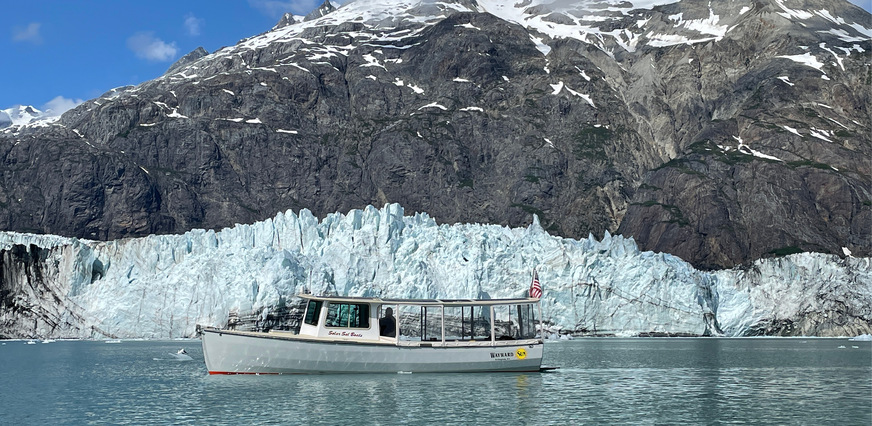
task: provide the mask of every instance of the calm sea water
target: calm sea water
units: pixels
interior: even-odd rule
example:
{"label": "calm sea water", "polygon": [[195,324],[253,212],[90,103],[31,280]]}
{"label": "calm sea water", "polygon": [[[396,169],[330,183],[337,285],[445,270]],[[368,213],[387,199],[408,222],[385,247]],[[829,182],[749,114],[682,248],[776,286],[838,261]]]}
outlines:
{"label": "calm sea water", "polygon": [[[630,339],[601,338],[547,343],[545,364],[561,367],[553,373],[270,376],[209,376],[205,370],[199,341],[125,341],[118,344],[84,341],[67,341],[30,345],[20,341],[5,341],[0,347],[0,424],[287,424],[310,423],[347,424],[478,423],[505,424],[562,424],[577,423],[686,424],[753,423],[758,424],[872,424],[872,343],[833,339]],[[193,361],[172,361],[169,353],[185,347]]]}

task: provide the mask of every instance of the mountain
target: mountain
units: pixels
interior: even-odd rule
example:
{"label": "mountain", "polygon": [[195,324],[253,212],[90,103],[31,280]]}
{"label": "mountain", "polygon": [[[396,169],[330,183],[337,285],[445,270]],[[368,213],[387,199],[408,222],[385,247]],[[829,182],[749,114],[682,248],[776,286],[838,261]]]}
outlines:
{"label": "mountain", "polygon": [[209,54],[203,47],[198,47],[198,48],[182,57],[169,67],[166,73],[171,73]]}
{"label": "mountain", "polygon": [[0,129],[15,125],[24,125],[37,120],[43,116],[42,112],[31,106],[18,105],[10,108],[0,110]]}
{"label": "mountain", "polygon": [[219,230],[193,230],[181,235],[163,235],[104,242],[0,231],[0,338],[171,338],[195,336],[196,326],[225,326],[229,313],[254,314],[268,323],[288,310],[298,310],[291,297],[306,288],[316,294],[410,298],[491,298],[524,297],[535,266],[543,287],[542,316],[551,332],[601,335],[852,336],[872,333],[872,268],[868,259],[808,253],[758,261],[747,267],[713,272],[700,271],[673,255],[640,251],[632,240],[606,233],[602,239],[569,240],[547,234],[535,219],[525,228],[465,224],[439,225],[425,213],[406,216],[402,207],[395,205],[327,215],[321,222],[308,211],[280,213],[266,221]]}
{"label": "mountain", "polygon": [[325,0],[320,6],[308,14],[303,18],[304,21],[308,21],[317,19],[322,17],[336,10],[336,6],[329,1],[330,0]]}
{"label": "mountain", "polygon": [[411,211],[427,212],[442,223],[473,222],[521,226],[535,213],[550,234],[579,239],[606,231],[634,238],[641,249],[672,253],[701,268],[722,268],[802,251],[861,256],[872,255],[872,148],[869,87],[872,83],[870,14],[844,1],[798,0],[720,1],[519,1],[511,5],[494,0],[423,1],[357,0],[336,9],[329,3],[305,19],[285,19],[272,30],[179,65],[153,81],[113,90],[70,111],[50,126],[13,126],[0,132],[0,228],[102,240],[256,222],[285,210],[310,209],[316,216],[397,201]]}

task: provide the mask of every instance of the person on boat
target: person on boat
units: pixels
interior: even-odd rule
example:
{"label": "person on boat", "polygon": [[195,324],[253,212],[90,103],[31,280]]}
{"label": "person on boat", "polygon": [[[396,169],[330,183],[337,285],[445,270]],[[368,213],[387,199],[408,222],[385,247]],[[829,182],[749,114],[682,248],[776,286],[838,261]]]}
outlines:
{"label": "person on boat", "polygon": [[380,334],[381,336],[390,337],[396,337],[396,322],[393,316],[393,312],[392,308],[388,307],[385,311],[385,315],[379,320]]}

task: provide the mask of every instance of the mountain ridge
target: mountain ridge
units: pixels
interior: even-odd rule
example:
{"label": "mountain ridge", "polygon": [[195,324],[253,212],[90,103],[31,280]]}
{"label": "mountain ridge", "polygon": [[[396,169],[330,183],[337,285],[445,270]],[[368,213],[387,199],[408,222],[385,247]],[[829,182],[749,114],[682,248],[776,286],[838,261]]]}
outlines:
{"label": "mountain ridge", "polygon": [[[498,1],[406,2],[374,0],[352,2],[312,20],[285,25],[199,58],[138,87],[118,89],[66,113],[54,126],[6,128],[0,137],[18,145],[3,144],[4,177],[0,184],[0,224],[3,228],[102,239],[218,227],[261,219],[288,208],[309,208],[317,215],[395,201],[445,222],[478,222],[519,225],[538,213],[550,233],[574,237],[611,231],[634,237],[642,249],[670,252],[706,269],[724,267],[796,250],[870,256],[869,230],[872,226],[869,129],[870,31],[858,22],[869,14],[845,2],[801,1],[732,1],[705,6],[690,2],[650,1],[635,9],[619,2],[566,2],[563,9],[528,0],[498,11]],[[45,176],[38,169],[67,170],[65,178]],[[14,188],[20,182],[39,182],[35,191]]]}

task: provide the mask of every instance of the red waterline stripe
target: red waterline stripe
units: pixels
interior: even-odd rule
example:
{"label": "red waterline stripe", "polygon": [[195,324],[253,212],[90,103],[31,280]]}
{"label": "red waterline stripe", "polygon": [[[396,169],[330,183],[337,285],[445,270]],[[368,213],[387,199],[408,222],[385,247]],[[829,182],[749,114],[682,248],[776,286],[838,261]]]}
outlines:
{"label": "red waterline stripe", "polygon": [[[273,375],[296,374],[306,374],[308,373],[277,373],[241,372],[208,371],[210,375]],[[513,371],[509,370],[487,370],[468,372],[469,373],[534,373],[546,371],[553,371],[551,370],[517,370]],[[418,373],[421,374],[433,374],[432,373]],[[309,374],[320,374],[315,372]],[[394,373],[387,372],[386,374],[392,374]],[[458,371],[453,373],[459,373]]]}

